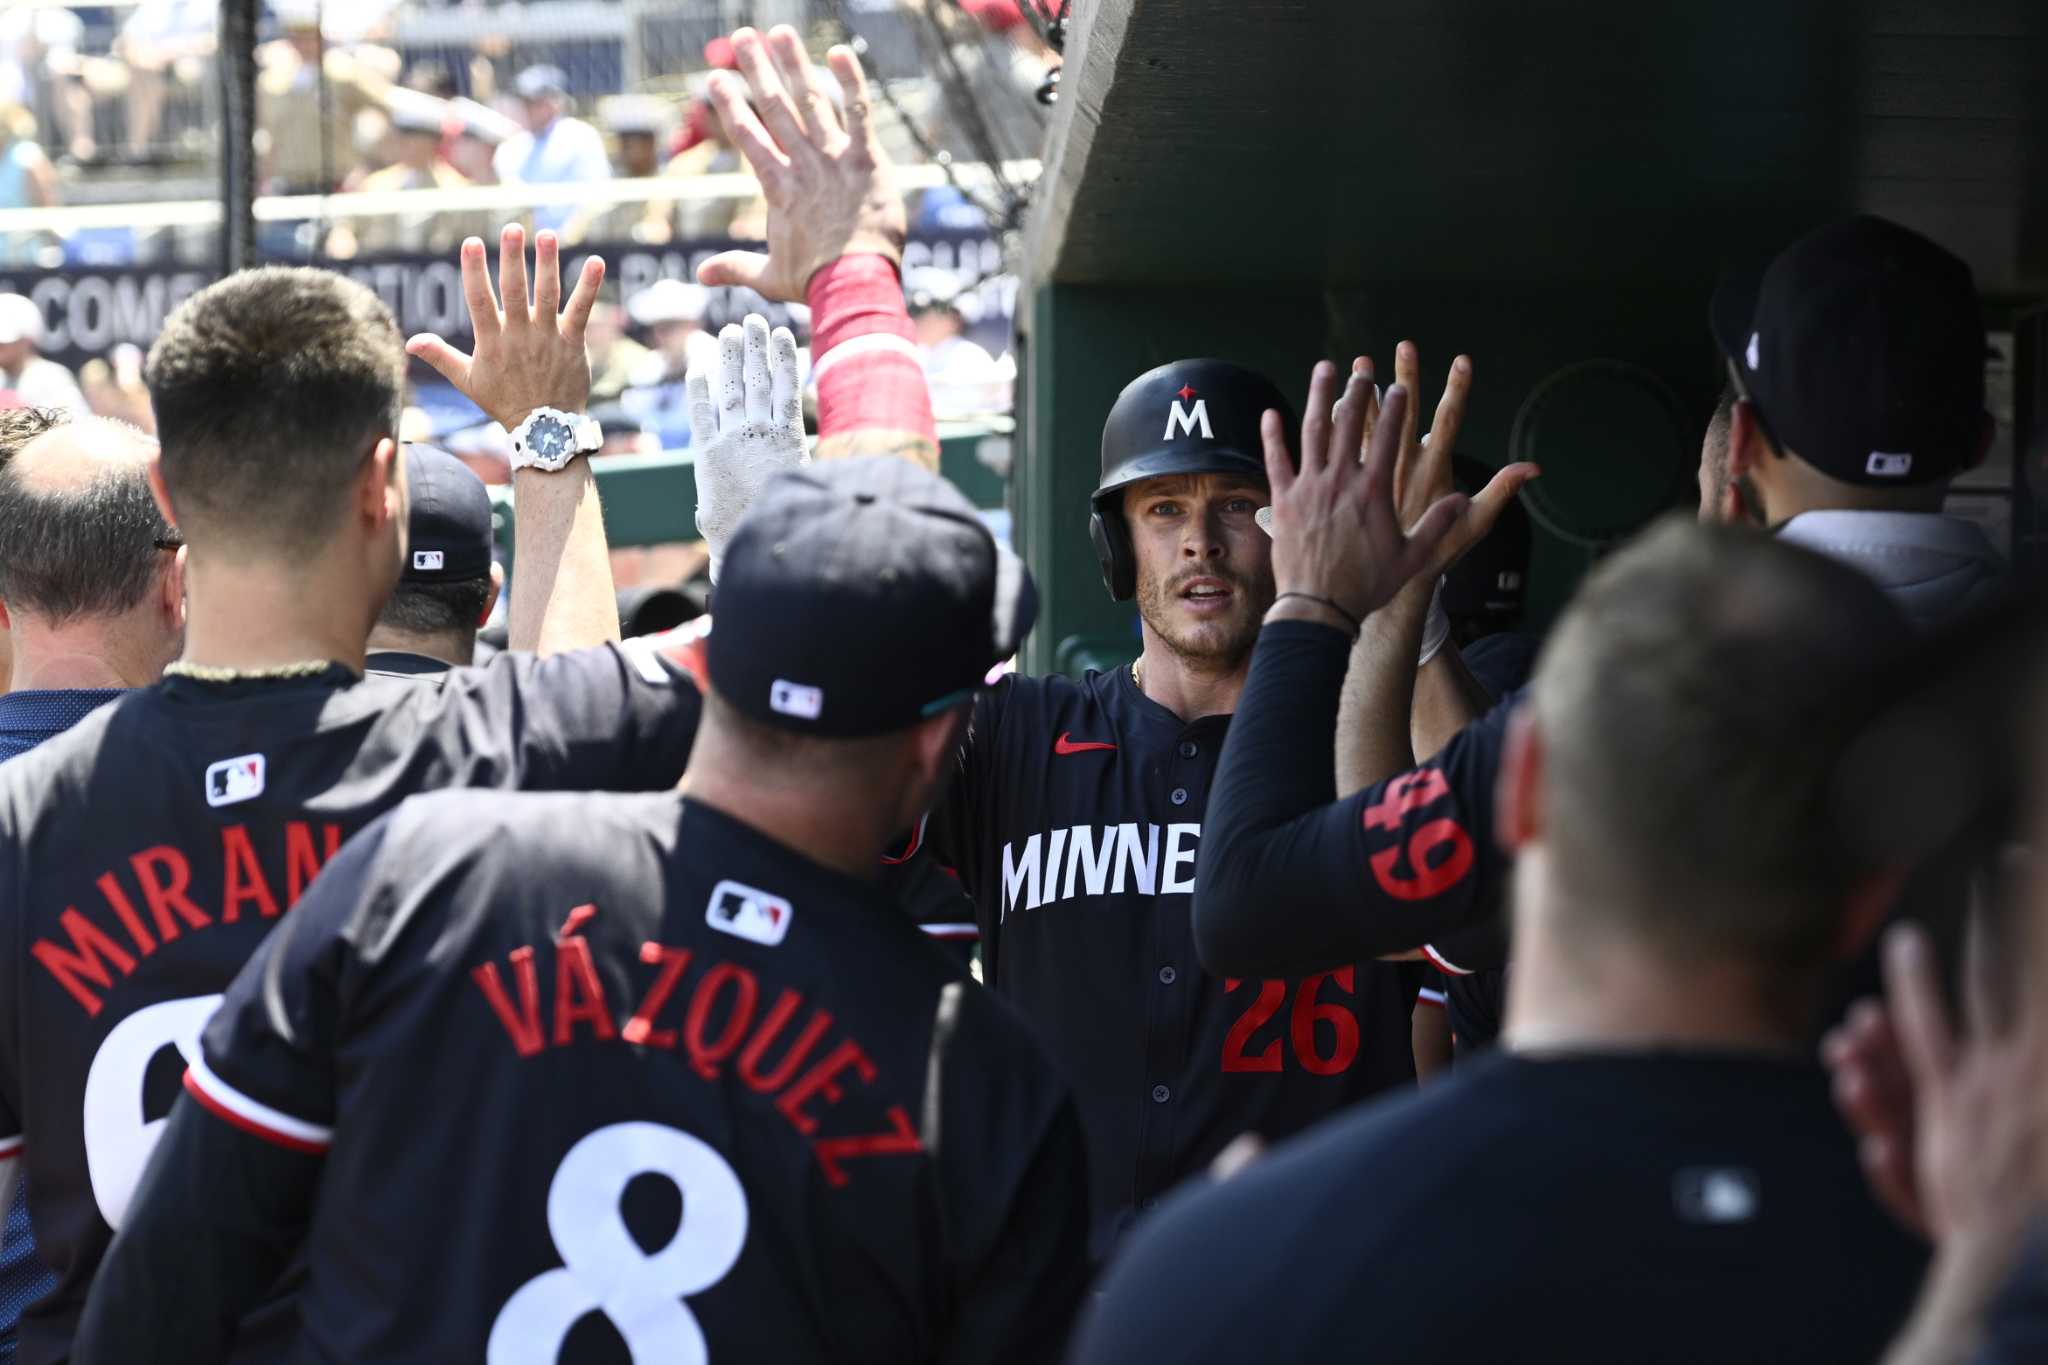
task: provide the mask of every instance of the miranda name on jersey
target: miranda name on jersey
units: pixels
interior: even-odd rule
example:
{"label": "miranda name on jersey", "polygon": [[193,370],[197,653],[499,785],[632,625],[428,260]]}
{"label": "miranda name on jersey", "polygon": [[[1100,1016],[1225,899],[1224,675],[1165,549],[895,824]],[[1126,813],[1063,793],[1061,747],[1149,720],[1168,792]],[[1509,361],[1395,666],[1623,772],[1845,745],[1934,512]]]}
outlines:
{"label": "miranda name on jersey", "polygon": [[344,829],[330,822],[320,827],[317,846],[313,824],[297,820],[286,822],[281,840],[266,851],[283,854],[282,897],[267,874],[248,826],[237,824],[220,829],[219,904],[202,906],[192,896],[194,864],[184,851],[164,843],[135,852],[125,862],[96,876],[96,894],[66,908],[58,918],[66,942],[41,937],[29,947],[31,955],[81,1006],[89,1018],[98,1014],[116,976],[131,976],[140,961],[187,933],[238,922],[245,910],[269,920],[295,904],[322,865],[339,851]]}
{"label": "miranda name on jersey", "polygon": [[1002,915],[1005,919],[1012,909],[1034,910],[1051,903],[1080,896],[1192,894],[1195,888],[1194,868],[1201,831],[1200,823],[1125,823],[1103,826],[1078,825],[1030,835],[1021,845],[1006,841],[1002,851]]}

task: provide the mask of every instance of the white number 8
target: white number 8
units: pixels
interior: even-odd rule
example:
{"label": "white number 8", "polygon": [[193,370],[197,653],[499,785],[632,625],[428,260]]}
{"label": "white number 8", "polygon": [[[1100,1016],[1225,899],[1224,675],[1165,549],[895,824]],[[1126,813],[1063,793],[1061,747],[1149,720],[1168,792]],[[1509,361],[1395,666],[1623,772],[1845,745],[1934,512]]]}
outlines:
{"label": "white number 8", "polygon": [[150,1065],[166,1046],[174,1045],[188,1064],[198,1057],[202,1030],[223,999],[221,994],[159,1002],[125,1018],[111,1030],[93,1058],[84,1089],[82,1131],[90,1182],[101,1216],[111,1228],[119,1229],[143,1170],[159,1138],[165,1119],[143,1120],[144,1085]]}
{"label": "white number 8", "polygon": [[[730,1165],[708,1144],[679,1130],[647,1122],[623,1122],[594,1131],[572,1146],[552,1178],[547,1201],[548,1230],[565,1265],[529,1280],[502,1306],[487,1343],[487,1365],[552,1365],[574,1323],[591,1311],[602,1311],[626,1342],[635,1365],[705,1365],[709,1352],[699,1324],[682,1299],[718,1283],[735,1265],[747,1237],[748,1212],[744,1190]],[[658,1174],[673,1181],[682,1197],[683,1218],[670,1242],[652,1256],[643,1251],[624,1222],[619,1204],[630,1181],[640,1174]]]}

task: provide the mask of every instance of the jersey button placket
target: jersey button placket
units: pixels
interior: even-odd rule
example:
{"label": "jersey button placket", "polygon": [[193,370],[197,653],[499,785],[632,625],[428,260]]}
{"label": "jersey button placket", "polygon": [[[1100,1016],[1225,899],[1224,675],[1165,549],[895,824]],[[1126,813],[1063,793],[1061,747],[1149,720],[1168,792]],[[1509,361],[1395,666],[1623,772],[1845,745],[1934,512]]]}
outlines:
{"label": "jersey button placket", "polygon": [[1151,1091],[1151,1097],[1155,1103],[1165,1104],[1172,1098],[1172,1092],[1166,1084],[1156,1084]]}
{"label": "jersey button placket", "polygon": [[1170,800],[1176,807],[1185,805],[1188,800],[1188,791],[1183,787],[1176,787],[1170,794]]}
{"label": "jersey button placket", "polygon": [[1166,965],[1159,968],[1157,975],[1158,979],[1162,984],[1171,985],[1177,980],[1177,970],[1171,965]]}

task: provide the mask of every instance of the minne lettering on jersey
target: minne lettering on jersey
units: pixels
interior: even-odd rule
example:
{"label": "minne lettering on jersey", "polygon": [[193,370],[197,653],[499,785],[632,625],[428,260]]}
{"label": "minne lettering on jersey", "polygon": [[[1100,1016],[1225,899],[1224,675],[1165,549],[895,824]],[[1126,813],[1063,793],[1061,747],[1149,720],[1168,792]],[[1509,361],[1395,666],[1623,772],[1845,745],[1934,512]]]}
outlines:
{"label": "minne lettering on jersey", "polygon": [[60,936],[40,938],[30,946],[30,955],[91,1016],[97,1016],[117,980],[131,976],[145,959],[184,935],[244,919],[274,919],[297,902],[323,864],[337,854],[345,833],[340,824],[289,821],[280,829],[252,830],[239,823],[219,830],[219,898],[202,904],[192,892],[195,856],[165,843],[142,849],[94,878],[94,895],[68,906],[59,917]]}
{"label": "minne lettering on jersey", "polygon": [[1002,851],[1002,918],[1015,910],[1030,910],[1079,896],[1192,894],[1195,888],[1194,869],[1201,831],[1200,823],[1126,823],[1104,826],[1079,825],[1032,834],[1021,842],[1005,842]]}
{"label": "minne lettering on jersey", "polygon": [[[880,1132],[820,1131],[853,1082],[873,1088],[879,1071],[860,1044],[841,1028],[835,1036],[833,1015],[787,986],[766,1002],[759,974],[746,967],[686,948],[647,941],[638,952],[651,974],[630,1013],[615,1008],[584,935],[564,932],[550,943],[517,947],[505,964],[485,962],[470,972],[480,996],[522,1059],[581,1042],[616,1043],[679,1052],[692,1072],[707,1081],[718,1081],[728,1070],[754,1093],[771,1097],[774,1110],[808,1141],[829,1186],[843,1189],[850,1181],[847,1162],[924,1152],[919,1135],[903,1105],[886,1105]],[[543,980],[551,983],[551,1008],[543,1008]],[[539,960],[544,951],[553,956],[552,973]]]}

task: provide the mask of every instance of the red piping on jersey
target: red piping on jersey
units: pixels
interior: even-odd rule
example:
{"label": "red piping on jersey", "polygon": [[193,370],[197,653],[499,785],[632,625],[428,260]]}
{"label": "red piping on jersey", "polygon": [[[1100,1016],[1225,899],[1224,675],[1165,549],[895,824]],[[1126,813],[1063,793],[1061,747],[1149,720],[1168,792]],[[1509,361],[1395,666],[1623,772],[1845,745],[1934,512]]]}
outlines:
{"label": "red piping on jersey", "polygon": [[242,1130],[277,1146],[299,1153],[320,1156],[327,1152],[329,1144],[312,1142],[276,1131],[231,1110],[201,1087],[188,1066],[183,1079],[184,1087],[202,1106],[219,1118]]}
{"label": "red piping on jersey", "polygon": [[1424,944],[1420,949],[1425,958],[1440,971],[1452,975],[1463,976],[1473,974],[1471,970],[1458,967],[1444,958],[1430,945]]}
{"label": "red piping on jersey", "polygon": [[907,844],[900,853],[889,855],[885,854],[882,859],[883,865],[894,866],[904,863],[914,856],[922,844],[929,815],[928,813],[919,820],[914,828]]}
{"label": "red piping on jersey", "polygon": [[20,1155],[25,1146],[25,1135],[18,1135],[11,1138],[0,1140],[0,1160],[11,1159]]}

